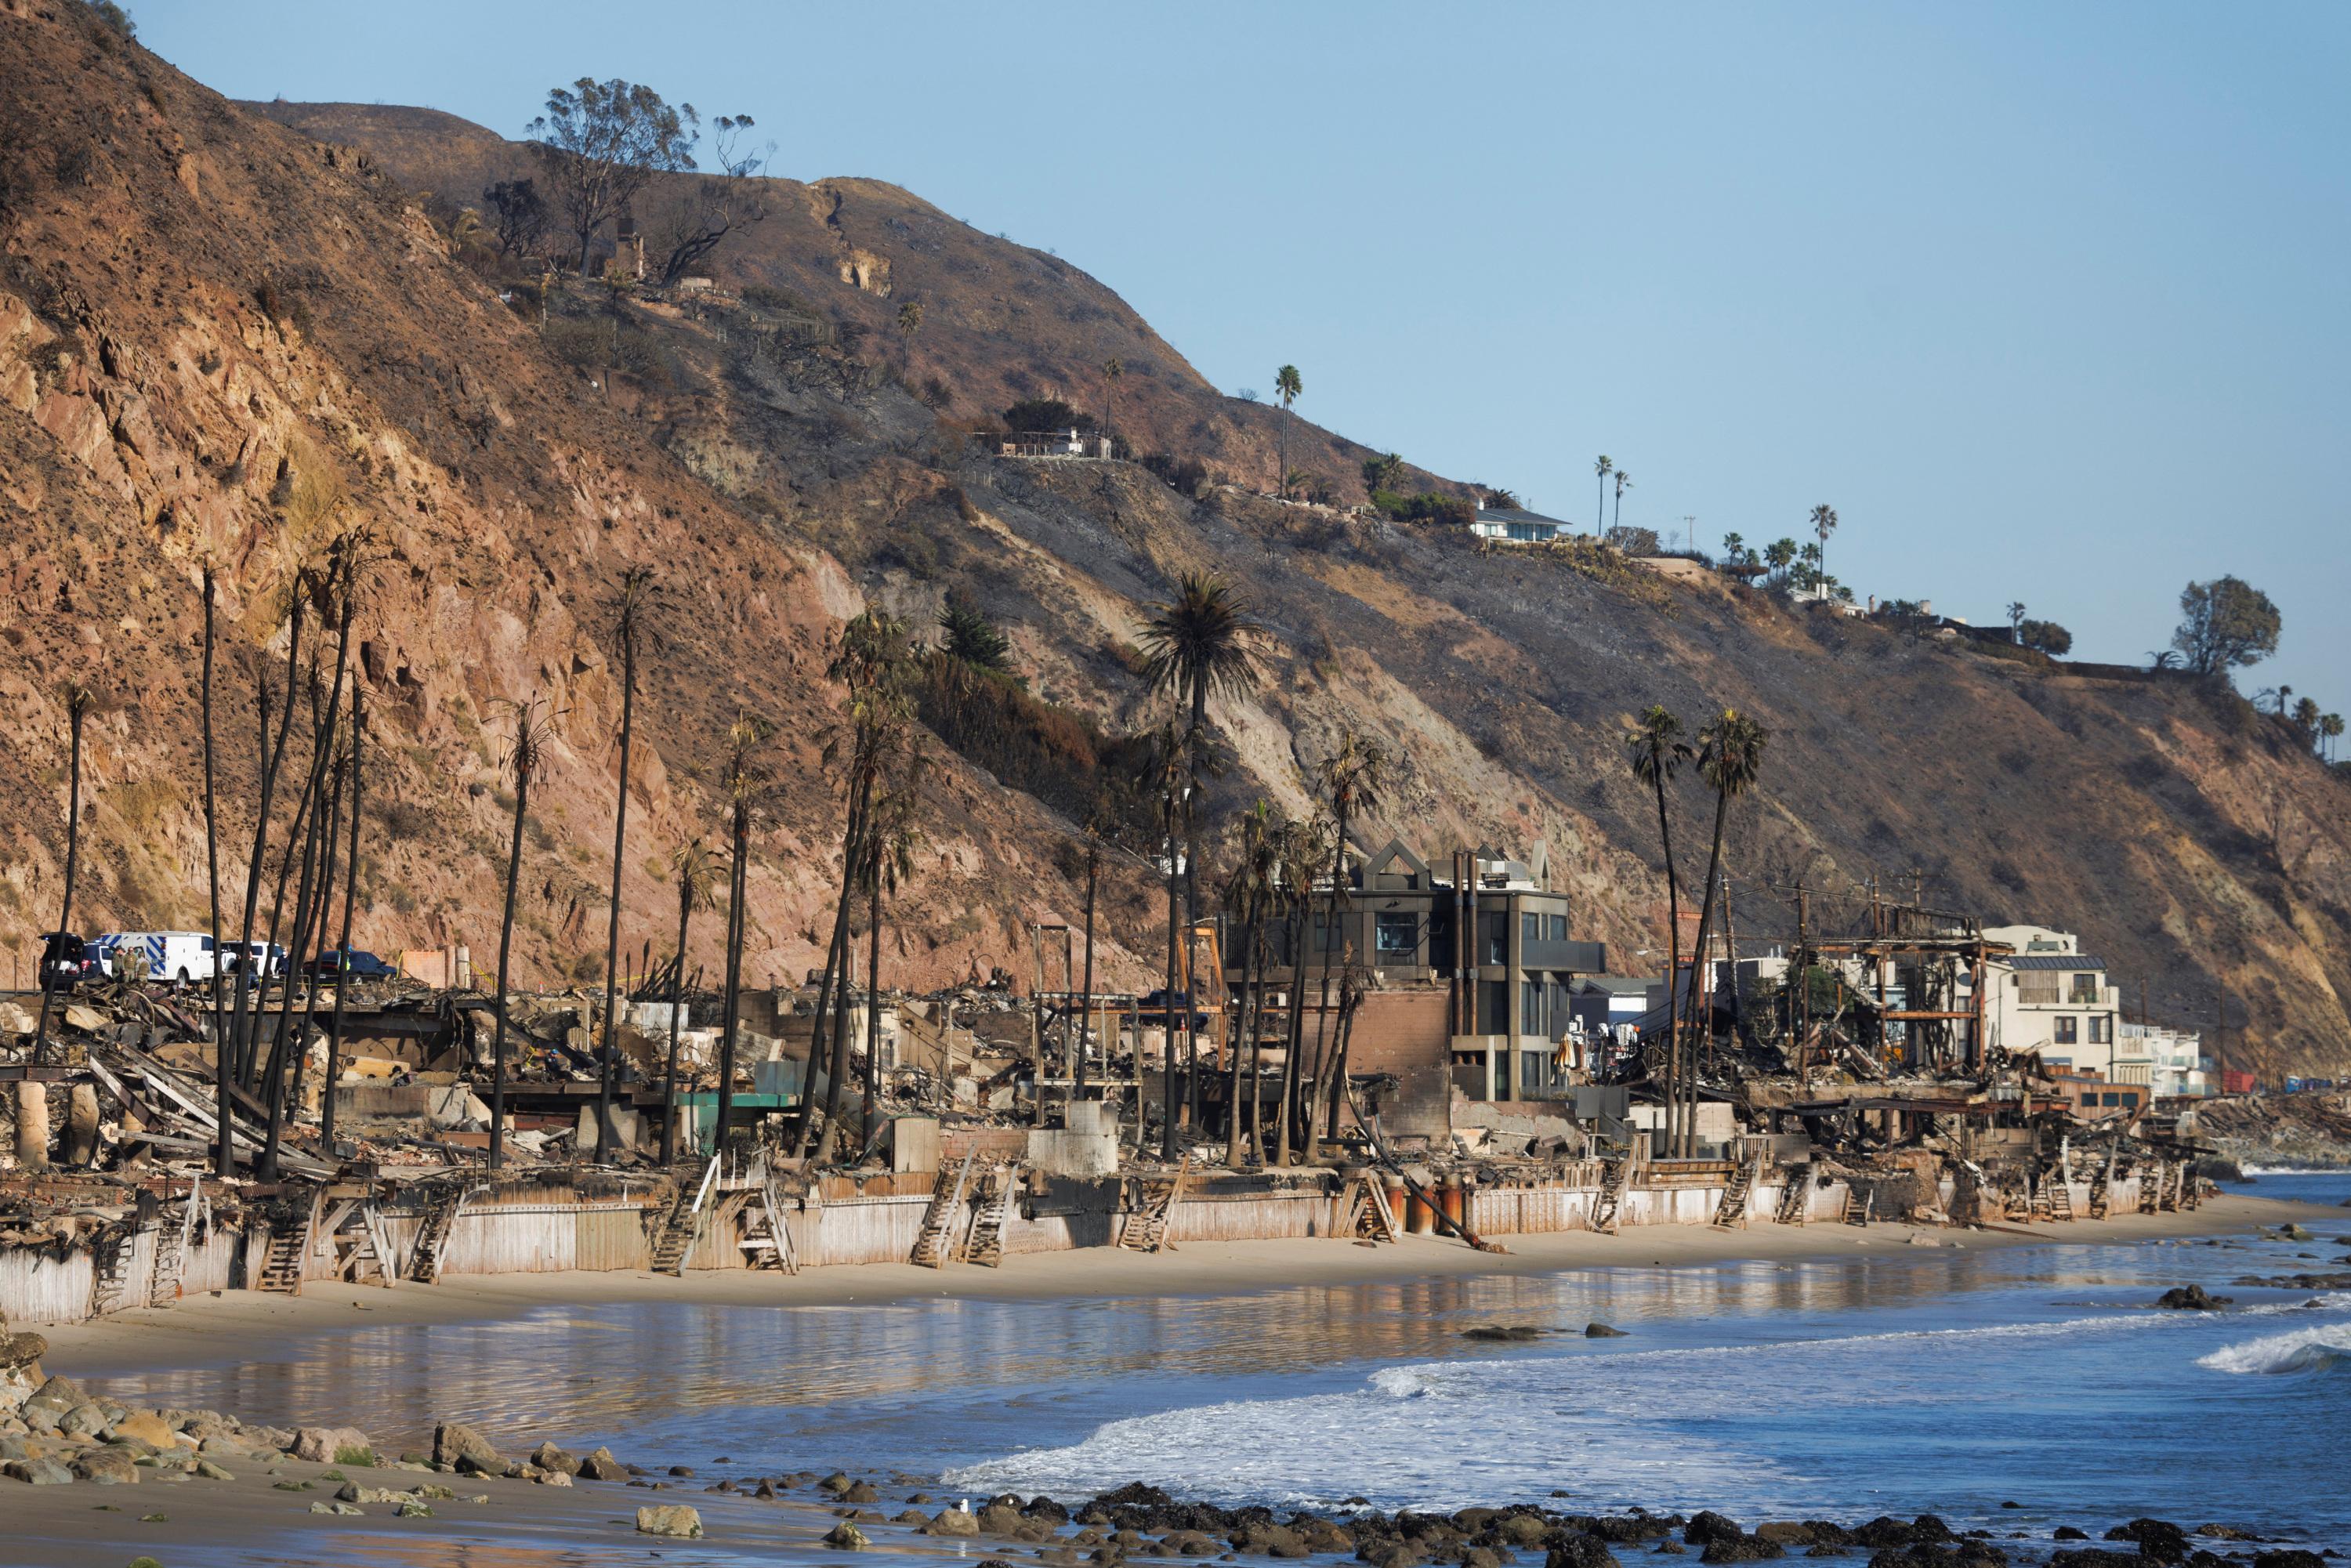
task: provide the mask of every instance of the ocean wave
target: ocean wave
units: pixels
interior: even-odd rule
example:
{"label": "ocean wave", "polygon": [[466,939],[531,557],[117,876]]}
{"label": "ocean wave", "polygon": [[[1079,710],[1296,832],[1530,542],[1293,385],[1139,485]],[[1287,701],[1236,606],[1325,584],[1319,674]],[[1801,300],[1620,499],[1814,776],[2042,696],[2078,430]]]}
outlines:
{"label": "ocean wave", "polygon": [[2351,1323],[2337,1322],[2264,1336],[2230,1345],[2201,1357],[2197,1364],[2208,1369],[2236,1375],[2271,1375],[2329,1370],[2351,1355]]}

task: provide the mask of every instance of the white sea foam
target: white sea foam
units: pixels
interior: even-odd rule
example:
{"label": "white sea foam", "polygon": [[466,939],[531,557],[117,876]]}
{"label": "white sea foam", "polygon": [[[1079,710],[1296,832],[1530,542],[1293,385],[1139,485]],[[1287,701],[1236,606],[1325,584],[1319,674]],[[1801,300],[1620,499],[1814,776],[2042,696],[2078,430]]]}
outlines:
{"label": "white sea foam", "polygon": [[2224,1347],[2199,1359],[2199,1366],[2231,1374],[2281,1374],[2327,1370],[2351,1355],[2351,1322],[2333,1322],[2252,1339]]}

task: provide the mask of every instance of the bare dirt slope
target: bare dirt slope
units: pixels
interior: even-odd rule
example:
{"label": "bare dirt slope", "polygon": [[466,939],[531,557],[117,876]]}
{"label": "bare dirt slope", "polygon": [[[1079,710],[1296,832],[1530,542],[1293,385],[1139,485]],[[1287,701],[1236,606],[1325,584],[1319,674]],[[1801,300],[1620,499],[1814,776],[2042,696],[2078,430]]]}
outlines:
{"label": "bare dirt slope", "polygon": [[[786,290],[789,307],[557,298],[545,335],[452,258],[412,187],[465,192],[527,167],[519,149],[428,111],[225,104],[135,48],[105,48],[30,0],[0,0],[0,559],[20,610],[1,646],[0,921],[16,937],[52,920],[62,828],[57,678],[79,672],[135,700],[100,726],[92,757],[91,925],[191,920],[202,900],[193,691],[196,552],[219,550],[247,625],[289,526],[275,479],[280,458],[329,464],[398,545],[363,632],[400,768],[361,930],[373,946],[492,937],[501,865],[498,700],[538,685],[564,704],[567,751],[527,864],[527,957],[536,976],[572,970],[597,947],[617,695],[596,627],[621,570],[642,560],[663,574],[667,645],[652,662],[643,729],[661,753],[630,858],[649,862],[702,821],[708,801],[691,778],[738,706],[784,725],[788,789],[756,852],[754,976],[807,967],[839,813],[815,758],[831,700],[820,677],[825,634],[868,601],[926,624],[950,588],[971,593],[1004,623],[1032,695],[1011,742],[950,730],[1019,790],[965,760],[938,774],[921,872],[892,964],[917,981],[1019,958],[1022,920],[1075,915],[1071,815],[1117,789],[1123,736],[1156,719],[1134,670],[1138,611],[1194,566],[1242,582],[1270,632],[1264,691],[1215,709],[1234,752],[1217,802],[1304,806],[1300,779],[1352,727],[1388,738],[1401,767],[1367,837],[1399,831],[1432,856],[1479,841],[1524,853],[1538,841],[1625,972],[1655,967],[1663,880],[1650,810],[1622,765],[1623,717],[1656,700],[1695,722],[1724,704],[1755,711],[1773,733],[1762,789],[1735,812],[1729,857],[1741,935],[1787,927],[1768,886],[1802,874],[1834,920],[1870,875],[1946,905],[2074,927],[2161,1016],[2197,1022],[2230,988],[2235,1064],[2351,1064],[2351,796],[2270,720],[2193,685],[2091,679],[1608,567],[1471,551],[1458,536],[1210,488],[1188,499],[1134,465],[1008,463],[973,455],[961,426],[1017,397],[1050,392],[1100,408],[1099,363],[1126,359],[1118,423],[1139,441],[1260,486],[1270,475],[1274,412],[1219,396],[1099,283],[872,182],[777,183],[771,218],[713,269],[723,284]],[[1148,892],[1123,861],[1105,925],[1134,954],[1154,950]],[[632,863],[627,942],[666,946],[664,888]],[[1301,424],[1291,463],[1350,479],[1357,449]],[[227,702],[230,796],[249,800],[251,706]],[[1679,801],[1681,844],[1701,846],[1708,801],[1693,788]],[[926,306],[911,345],[890,324],[907,297]],[[952,382],[943,410],[908,389]]]}

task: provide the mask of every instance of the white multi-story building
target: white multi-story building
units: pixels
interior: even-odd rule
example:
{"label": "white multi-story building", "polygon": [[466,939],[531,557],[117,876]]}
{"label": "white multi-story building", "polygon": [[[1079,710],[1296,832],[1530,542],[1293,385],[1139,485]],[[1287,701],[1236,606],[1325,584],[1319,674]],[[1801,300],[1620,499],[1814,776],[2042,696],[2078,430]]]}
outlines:
{"label": "white multi-story building", "polygon": [[2158,1098],[2202,1097],[2213,1092],[2209,1061],[2201,1051],[2199,1032],[2154,1025],[2126,1022],[2119,1027],[2124,1046],[2135,1053],[2144,1053],[2149,1060],[2154,1097]]}
{"label": "white multi-story building", "polygon": [[1986,928],[1985,938],[2011,946],[2014,952],[1986,963],[1984,1009],[1988,1046],[2017,1052],[2039,1051],[2048,1066],[2096,1074],[2112,1082],[2153,1086],[2153,1061],[2144,1040],[2126,1038],[2122,1030],[2120,988],[2110,981],[2104,960],[2082,952],[2077,936],[2033,925]]}

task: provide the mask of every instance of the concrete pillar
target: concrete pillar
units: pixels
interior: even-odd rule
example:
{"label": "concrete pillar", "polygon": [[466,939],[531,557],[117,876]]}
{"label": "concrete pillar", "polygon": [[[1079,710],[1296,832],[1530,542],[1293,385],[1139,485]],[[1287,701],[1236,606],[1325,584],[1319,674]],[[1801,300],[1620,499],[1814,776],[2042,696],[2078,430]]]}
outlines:
{"label": "concrete pillar", "polygon": [[95,1084],[78,1083],[71,1086],[68,1100],[67,1161],[74,1168],[87,1168],[95,1161],[99,1144],[99,1104]]}
{"label": "concrete pillar", "polygon": [[49,1125],[46,1084],[25,1080],[16,1085],[16,1153],[20,1168],[29,1172],[46,1172],[49,1167],[47,1154]]}

